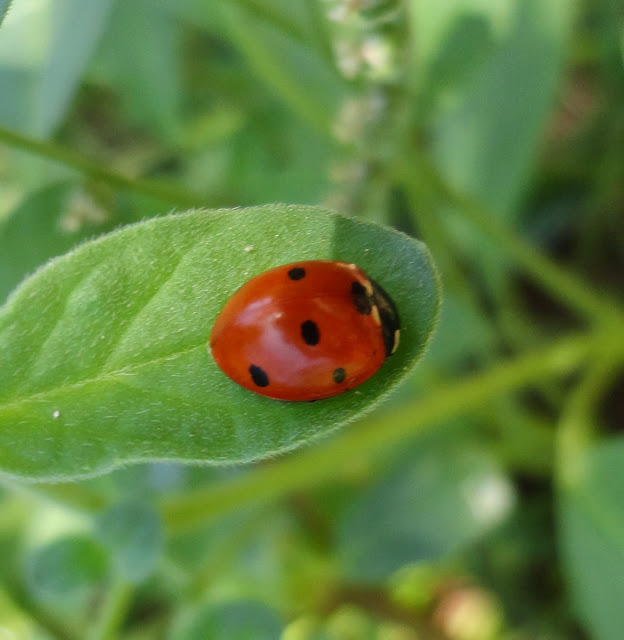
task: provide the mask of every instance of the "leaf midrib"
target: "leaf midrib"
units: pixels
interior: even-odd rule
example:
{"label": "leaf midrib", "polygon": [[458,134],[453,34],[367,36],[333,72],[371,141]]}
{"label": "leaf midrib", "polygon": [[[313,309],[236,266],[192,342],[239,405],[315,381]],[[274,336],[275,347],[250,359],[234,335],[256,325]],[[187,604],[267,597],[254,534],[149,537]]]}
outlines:
{"label": "leaf midrib", "polygon": [[51,395],[71,390],[79,389],[90,384],[105,382],[129,375],[133,375],[136,371],[147,367],[157,365],[163,362],[171,361],[200,349],[206,348],[205,342],[201,344],[191,347],[169,354],[143,362],[131,365],[93,377],[70,383],[60,385],[38,392],[30,394],[22,398],[8,402],[0,403],[0,411],[8,409],[17,408],[24,404],[34,401],[44,399]]}

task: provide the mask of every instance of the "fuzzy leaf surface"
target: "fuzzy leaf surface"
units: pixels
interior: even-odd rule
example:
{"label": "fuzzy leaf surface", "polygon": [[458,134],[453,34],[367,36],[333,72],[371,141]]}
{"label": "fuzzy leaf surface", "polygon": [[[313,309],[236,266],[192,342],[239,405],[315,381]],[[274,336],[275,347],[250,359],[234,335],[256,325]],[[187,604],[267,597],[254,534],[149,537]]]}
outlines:
{"label": "fuzzy leaf surface", "polygon": [[[0,468],[9,475],[47,480],[89,475],[133,461],[161,459],[209,463],[243,462],[263,458],[295,447],[362,415],[415,365],[433,331],[439,304],[439,288],[435,270],[425,245],[398,232],[311,207],[270,205],[246,209],[210,211],[200,210],[148,220],[94,240],[49,263],[18,287],[0,310]],[[249,278],[276,265],[311,259],[331,259],[355,262],[386,289],[397,305],[402,322],[401,346],[374,377],[353,391],[315,403],[283,403],[249,392],[229,380],[214,363],[206,347],[211,328],[226,300]]]}

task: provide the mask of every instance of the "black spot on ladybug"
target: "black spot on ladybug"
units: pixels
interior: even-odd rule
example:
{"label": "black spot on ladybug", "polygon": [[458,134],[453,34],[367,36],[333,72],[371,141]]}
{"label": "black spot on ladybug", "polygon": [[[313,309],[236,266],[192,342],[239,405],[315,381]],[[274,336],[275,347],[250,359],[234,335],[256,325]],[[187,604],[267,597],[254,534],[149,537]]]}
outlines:
{"label": "black spot on ladybug", "polygon": [[333,374],[333,378],[334,382],[338,384],[343,382],[344,381],[346,377],[346,373],[345,369],[341,367],[334,370],[332,376]]}
{"label": "black spot on ladybug", "polygon": [[301,335],[303,339],[307,345],[314,346],[318,344],[320,337],[320,333],[318,327],[316,323],[310,320],[305,320],[301,325]]}
{"label": "black spot on ladybug", "polygon": [[295,280],[296,281],[304,278],[306,274],[305,269],[301,267],[294,267],[288,271],[288,276],[291,280]]}
{"label": "black spot on ladybug", "polygon": [[351,288],[351,292],[354,304],[358,312],[363,315],[370,315],[372,307],[370,300],[363,285],[357,281],[353,281]]}
{"label": "black spot on ladybug", "polygon": [[259,387],[265,387],[269,385],[269,379],[267,373],[260,367],[252,364],[249,368],[249,372],[254,383]]}

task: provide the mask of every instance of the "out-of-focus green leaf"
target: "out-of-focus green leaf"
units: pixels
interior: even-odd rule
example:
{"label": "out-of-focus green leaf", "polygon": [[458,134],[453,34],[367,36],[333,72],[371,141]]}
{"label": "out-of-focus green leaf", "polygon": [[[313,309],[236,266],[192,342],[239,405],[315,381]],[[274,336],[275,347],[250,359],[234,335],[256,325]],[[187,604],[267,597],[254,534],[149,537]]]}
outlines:
{"label": "out-of-focus green leaf", "polygon": [[[9,474],[47,479],[89,474],[139,459],[169,459],[218,463],[254,460],[287,450],[330,431],[370,409],[389,389],[408,373],[422,353],[435,326],[439,299],[437,278],[425,245],[398,232],[310,207],[269,205],[250,209],[210,211],[202,210],[145,221],[86,244],[54,261],[22,284],[0,311],[0,467]],[[388,291],[397,305],[402,322],[401,346],[376,375],[352,392],[314,403],[281,403],[250,392],[230,381],[218,368],[208,353],[207,343],[211,328],[225,301],[251,276],[277,265],[305,259],[332,259],[356,262]]]}
{"label": "out-of-focus green leaf", "polygon": [[[2,35],[0,39],[0,112],[0,123],[7,127],[24,132],[33,130],[37,87],[40,81],[42,65],[47,53],[46,46],[49,39],[49,7],[47,2],[41,2],[35,11],[28,12],[23,3],[16,3],[12,5],[11,11],[6,14],[6,19],[2,25]],[[15,4],[20,4],[17,11]]]}
{"label": "out-of-focus green leaf", "polygon": [[[440,170],[455,184],[503,215],[513,211],[525,187],[545,125],[545,121],[552,107],[560,76],[567,38],[574,23],[575,4],[564,0],[548,2],[528,0],[514,4],[515,12],[500,42],[498,51],[486,61],[470,83],[450,103],[450,107],[442,111],[435,127],[434,148]],[[473,20],[473,12],[465,6],[456,16],[457,21]],[[454,46],[453,40],[446,40],[447,46]]]}
{"label": "out-of-focus green leaf", "polygon": [[1,25],[9,9],[12,0],[0,0],[0,25]]}
{"label": "out-of-focus green leaf", "polygon": [[340,525],[337,552],[347,577],[357,581],[375,581],[386,578],[393,572],[410,563],[435,559],[455,551],[477,538],[499,522],[508,513],[513,501],[513,490],[492,459],[483,454],[464,449],[441,450],[427,448],[409,462],[409,466],[400,468],[390,473],[386,478],[358,497]]}
{"label": "out-of-focus green leaf", "polygon": [[181,91],[180,50],[180,32],[178,22],[170,15],[165,3],[158,0],[134,0],[130,2],[117,2],[111,15],[110,26],[103,40],[95,73],[120,94],[135,122],[156,132],[166,140],[175,140],[179,132],[179,111]]}
{"label": "out-of-focus green leaf", "polygon": [[495,337],[490,330],[486,320],[482,317],[472,308],[450,292],[445,294],[442,302],[438,326],[427,354],[427,360],[437,371],[444,370],[451,372],[463,367],[478,354],[495,353],[497,348]]}
{"label": "out-of-focus green leaf", "polygon": [[417,121],[425,122],[437,116],[440,106],[449,100],[449,95],[458,95],[478,72],[484,63],[487,56],[492,54],[495,49],[495,42],[490,23],[485,16],[476,13],[466,15],[453,21],[435,51],[435,57],[427,64],[419,63],[418,98],[415,104]]}
{"label": "out-of-focus green leaf", "polygon": [[38,112],[34,115],[38,134],[48,136],[61,121],[74,94],[83,73],[100,39],[101,34],[106,26],[113,0],[58,0],[53,4],[52,17],[52,34],[38,97]]}
{"label": "out-of-focus green leaf", "polygon": [[[264,132],[260,134],[257,123],[253,123],[230,142],[231,153],[227,186],[231,194],[236,194],[231,199],[246,204],[279,200],[295,204],[318,201],[329,189],[327,171],[318,171],[331,159],[331,148],[324,137],[317,135],[308,127],[292,121],[285,123],[286,112],[281,111],[281,119],[273,118],[264,124]],[[274,132],[276,145],[265,145],[266,135]]]}
{"label": "out-of-focus green leaf", "polygon": [[160,557],[163,544],[163,534],[160,520],[156,511],[147,503],[136,500],[116,504],[104,513],[99,519],[96,526],[96,536],[105,548],[109,550],[112,560],[112,566],[117,575],[131,582],[139,582],[145,579],[153,570]]}
{"label": "out-of-focus green leaf", "polygon": [[619,640],[622,636],[622,595],[624,588],[624,441],[622,437],[588,449],[579,464],[580,473],[572,485],[562,487],[559,499],[560,537],[564,566],[568,579],[568,588],[572,596],[576,612],[595,640]]}
{"label": "out-of-focus green leaf", "polygon": [[109,230],[113,226],[106,213],[101,209],[84,193],[69,184],[55,184],[44,188],[30,195],[5,219],[0,224],[0,301],[4,301],[9,292],[27,275],[50,259],[67,251],[83,240]]}
{"label": "out-of-focus green leaf", "polygon": [[168,636],[168,640],[220,640],[224,639],[233,640],[275,640],[281,636],[283,624],[279,619],[275,611],[267,606],[258,602],[241,600],[219,604],[207,605],[201,609],[190,612],[185,616]]}
{"label": "out-of-focus green leaf", "polygon": [[[40,2],[35,8],[13,8],[5,26],[0,44],[0,122],[9,127],[41,136],[49,136],[62,120],[106,24],[112,0],[93,0],[89,2],[78,0],[57,0],[53,2]],[[0,22],[2,17],[2,6],[0,6]]]}
{"label": "out-of-focus green leaf", "polygon": [[30,589],[36,594],[46,597],[58,598],[75,596],[80,592],[93,587],[106,576],[108,566],[106,553],[93,539],[85,535],[74,535],[59,539],[38,549],[29,557],[27,567],[27,578]]}
{"label": "out-of-focus green leaf", "polygon": [[[440,173],[450,184],[480,201],[499,216],[513,217],[525,192],[560,82],[567,43],[575,22],[576,4],[561,0],[546,3],[534,0],[474,4],[463,0],[453,0],[441,6],[413,2],[413,26],[417,43],[415,48],[425,60],[415,62],[415,82],[421,93],[419,100],[431,123],[432,155]],[[461,223],[450,228],[458,243],[474,256],[491,290],[497,295],[508,283],[505,254],[501,249]]]}
{"label": "out-of-focus green leaf", "polygon": [[[295,114],[318,130],[329,134],[336,111],[345,90],[337,78],[320,58],[312,54],[310,49],[293,40],[273,26],[249,17],[242,7],[238,7],[233,3],[223,3],[220,7],[226,17],[226,23],[234,45],[240,50],[253,70]],[[305,84],[300,80],[305,77]]]}
{"label": "out-of-focus green leaf", "polygon": [[0,591],[0,619],[1,623],[0,630],[7,640],[28,640],[41,637],[38,633],[37,625],[33,620],[11,597],[4,587]]}

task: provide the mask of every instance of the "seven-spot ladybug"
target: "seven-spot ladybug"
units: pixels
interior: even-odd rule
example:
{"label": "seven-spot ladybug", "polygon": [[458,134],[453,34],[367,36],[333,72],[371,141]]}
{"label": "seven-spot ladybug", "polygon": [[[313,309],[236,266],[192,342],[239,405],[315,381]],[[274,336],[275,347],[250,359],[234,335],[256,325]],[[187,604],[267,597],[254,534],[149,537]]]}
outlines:
{"label": "seven-spot ladybug", "polygon": [[329,397],[352,389],[373,375],[398,346],[400,329],[398,313],[393,302],[383,289],[353,263],[320,260],[294,263],[273,268],[252,278],[232,295],[217,318],[210,337],[210,346],[213,358],[226,375],[245,388],[274,399],[290,401],[309,401]]}

